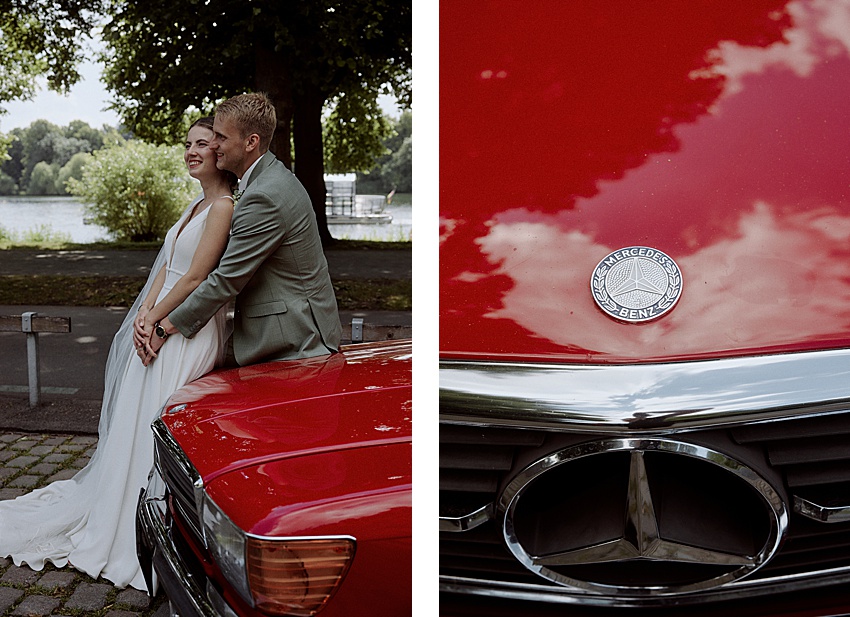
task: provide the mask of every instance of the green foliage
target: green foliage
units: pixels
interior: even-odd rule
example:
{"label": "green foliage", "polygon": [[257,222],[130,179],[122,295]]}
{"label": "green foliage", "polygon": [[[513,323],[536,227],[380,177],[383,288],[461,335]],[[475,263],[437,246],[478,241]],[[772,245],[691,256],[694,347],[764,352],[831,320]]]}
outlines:
{"label": "green foliage", "polygon": [[59,92],[66,92],[81,78],[75,67],[83,58],[80,33],[89,32],[102,8],[102,0],[28,0],[24,2],[17,0],[0,0],[0,66],[4,67],[0,74],[0,102],[32,98],[36,90],[37,78],[45,76],[49,88]]}
{"label": "green foliage", "polygon": [[394,122],[392,135],[384,141],[384,146],[387,153],[376,160],[374,167],[367,172],[357,174],[357,185],[359,193],[386,194],[393,190],[403,193],[408,193],[412,191],[412,113],[406,110],[398,120]]}
{"label": "green foliage", "polygon": [[186,112],[197,110],[210,112],[220,100],[247,91],[265,91],[275,103],[278,123],[270,149],[287,166],[292,167],[311,199],[324,245],[333,241],[326,223],[322,115],[326,100],[343,96],[373,100],[375,91],[392,90],[405,106],[410,104],[411,37],[411,2],[404,0],[212,0],[181,2],[167,0],[115,0],[110,6],[110,21],[104,25],[102,37],[107,47],[103,57],[106,70],[103,76],[124,124],[144,139],[170,143],[182,138],[181,123]]}
{"label": "green foliage", "polygon": [[[8,138],[11,143],[7,151],[7,159],[0,163],[0,170],[12,179],[13,183],[0,183],[0,195],[17,194],[19,190],[28,194],[66,194],[64,184],[69,174],[79,178],[79,160],[69,169],[62,171],[78,153],[90,153],[109,143],[121,143],[125,140],[112,128],[94,129],[81,120],[74,120],[66,127],[61,127],[44,120],[36,120],[26,128],[17,128],[10,131]],[[50,165],[54,169],[53,180],[58,184],[48,189],[45,184],[46,173],[42,170],[36,181],[37,186],[30,186],[35,167],[42,162]]]}
{"label": "green foliage", "polygon": [[407,137],[402,143],[398,150],[392,153],[384,169],[384,176],[395,191],[406,193],[412,192],[412,137]]}
{"label": "green foliage", "polygon": [[4,159],[0,164],[0,170],[8,175],[19,185],[22,176],[23,168],[22,157],[23,159],[23,145],[21,139],[22,129],[15,128],[7,135],[8,141],[8,146],[4,149],[5,155]]}
{"label": "green foliage", "polygon": [[66,185],[69,178],[74,178],[78,180],[82,180],[83,174],[83,169],[85,165],[91,157],[91,154],[84,152],[78,152],[72,156],[70,160],[59,170],[56,180],[56,190],[57,194],[64,194],[68,193]]}
{"label": "green foliage", "polygon": [[266,90],[278,104],[280,131],[288,131],[295,96],[318,91],[321,101],[346,94],[354,98],[366,93],[370,99],[378,88],[391,89],[406,106],[410,101],[411,3],[394,0],[252,0],[213,0],[179,3],[168,0],[116,0],[111,11],[111,19],[103,28],[105,71],[104,80],[113,93],[124,124],[141,137],[163,143],[183,138],[183,113],[194,108],[209,113],[218,101],[245,91]]}
{"label": "green foliage", "polygon": [[44,248],[71,242],[71,237],[69,233],[58,231],[54,231],[50,225],[46,224],[41,224],[28,230],[22,234],[22,243],[26,245],[37,246]]}
{"label": "green foliage", "polygon": [[0,225],[0,249],[6,249],[12,246],[48,249],[58,249],[65,246],[71,242],[71,237],[68,233],[59,231],[54,231],[49,224],[41,224],[22,233],[17,233],[7,230]]}
{"label": "green foliage", "polygon": [[0,171],[0,195],[7,195],[16,194],[18,191],[18,186],[14,179],[10,176],[1,170]]}
{"label": "green foliage", "polygon": [[120,240],[144,241],[162,238],[187,204],[194,186],[184,167],[180,147],[156,146],[137,141],[131,141],[123,145],[114,145],[97,151],[84,166],[82,180],[69,179],[67,187],[71,193],[80,197],[87,203],[86,211],[96,224],[106,228]]}
{"label": "green foliage", "polygon": [[336,99],[333,110],[324,123],[324,137],[325,173],[344,173],[357,171],[366,172],[373,167],[377,158],[388,152],[384,142],[394,133],[391,123],[383,114],[377,101],[377,91],[372,98],[342,95]]}
{"label": "green foliage", "polygon": [[56,166],[43,161],[36,164],[32,172],[30,180],[27,189],[27,194],[32,195],[51,195],[56,194],[56,178],[58,171]]}

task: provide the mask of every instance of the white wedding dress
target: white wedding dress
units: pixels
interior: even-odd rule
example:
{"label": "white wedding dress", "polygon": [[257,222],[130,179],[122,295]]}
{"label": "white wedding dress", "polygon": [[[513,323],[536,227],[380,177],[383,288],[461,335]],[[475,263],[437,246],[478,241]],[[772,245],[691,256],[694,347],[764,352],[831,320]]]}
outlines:
{"label": "white wedding dress", "polygon": [[69,564],[95,578],[102,576],[120,587],[130,586],[146,591],[145,581],[137,560],[135,545],[135,511],[141,487],[145,486],[153,461],[153,441],[150,425],[167,399],[176,389],[210,371],[222,359],[225,334],[224,309],[191,339],[178,335],[170,337],[151,364],[145,368],[135,353],[132,342],[132,320],[161,264],[167,260],[167,276],[159,297],[163,297],[188,268],[203,231],[209,208],[200,213],[177,234],[197,200],[188,209],[167,235],[148,282],[113,340],[107,364],[105,391],[99,426],[99,442],[92,461],[71,479],[57,482],[10,501],[0,502],[0,555],[11,556],[16,566],[24,563],[39,571],[47,560],[60,567]]}

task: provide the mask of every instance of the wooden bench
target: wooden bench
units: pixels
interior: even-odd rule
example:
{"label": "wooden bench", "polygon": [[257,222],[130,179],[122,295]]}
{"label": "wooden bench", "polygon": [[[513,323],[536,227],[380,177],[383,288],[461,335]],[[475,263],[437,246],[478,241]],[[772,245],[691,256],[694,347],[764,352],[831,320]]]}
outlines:
{"label": "wooden bench", "polygon": [[0,332],[21,332],[27,334],[27,354],[29,393],[29,401],[30,407],[38,406],[40,399],[40,374],[38,340],[38,333],[67,333],[71,331],[71,321],[69,317],[59,317],[41,316],[36,312],[30,311],[17,315],[0,315]]}

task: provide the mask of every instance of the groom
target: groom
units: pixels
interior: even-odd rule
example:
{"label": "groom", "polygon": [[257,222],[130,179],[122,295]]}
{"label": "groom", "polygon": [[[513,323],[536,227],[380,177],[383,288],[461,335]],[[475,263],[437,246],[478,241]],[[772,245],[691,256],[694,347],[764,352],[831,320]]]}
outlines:
{"label": "groom", "polygon": [[178,333],[190,338],[225,304],[236,298],[231,360],[242,366],[263,361],[290,359],[329,354],[339,350],[341,328],[336,301],[309,196],[295,176],[268,150],[276,125],[276,114],[272,103],[265,94],[251,93],[237,96],[223,102],[216,109],[213,140],[209,145],[217,154],[217,168],[231,171],[240,178],[228,245],[218,266],[194,292],[153,329],[150,345],[156,352],[166,341],[167,337]]}

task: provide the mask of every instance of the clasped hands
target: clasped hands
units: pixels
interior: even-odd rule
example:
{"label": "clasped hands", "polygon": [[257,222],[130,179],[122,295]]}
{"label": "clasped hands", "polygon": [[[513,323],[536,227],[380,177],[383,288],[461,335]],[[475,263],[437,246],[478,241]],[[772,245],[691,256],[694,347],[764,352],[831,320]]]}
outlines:
{"label": "clasped hands", "polygon": [[157,353],[164,343],[164,339],[153,336],[154,326],[154,322],[150,322],[147,318],[149,311],[148,307],[142,306],[134,320],[133,329],[133,343],[137,354],[140,358],[144,366],[148,366],[157,356]]}

